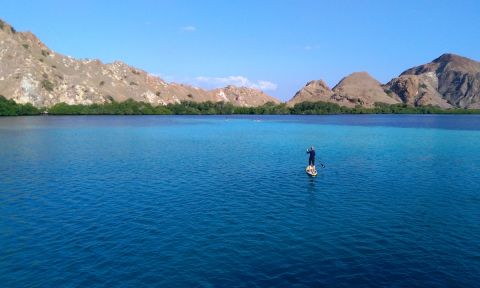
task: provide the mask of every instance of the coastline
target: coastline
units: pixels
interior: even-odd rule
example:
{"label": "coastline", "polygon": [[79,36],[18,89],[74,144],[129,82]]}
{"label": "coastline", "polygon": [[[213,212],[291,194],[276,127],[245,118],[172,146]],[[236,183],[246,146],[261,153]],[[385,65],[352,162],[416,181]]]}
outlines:
{"label": "coastline", "polygon": [[480,109],[468,109],[460,108],[444,109],[434,106],[422,106],[416,107],[405,104],[394,104],[390,105],[381,103],[376,103],[374,107],[368,108],[358,106],[353,108],[342,106],[335,103],[323,102],[302,102],[292,106],[288,106],[284,103],[276,104],[269,102],[261,106],[251,107],[247,107],[235,106],[229,103],[219,102],[215,103],[211,102],[184,102],[162,106],[154,106],[148,103],[135,101],[130,99],[123,102],[111,102],[102,104],[78,105],[71,105],[64,103],[60,103],[48,108],[38,108],[29,103],[25,104],[19,104],[14,101],[1,97],[0,100],[0,116],[16,116],[77,115],[350,115],[373,114],[414,114],[457,115],[480,114]]}

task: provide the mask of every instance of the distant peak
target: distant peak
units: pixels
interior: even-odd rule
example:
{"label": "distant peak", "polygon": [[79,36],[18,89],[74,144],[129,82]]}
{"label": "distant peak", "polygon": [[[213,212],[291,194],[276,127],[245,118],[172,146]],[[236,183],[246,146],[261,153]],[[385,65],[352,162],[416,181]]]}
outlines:
{"label": "distant peak", "polygon": [[358,79],[366,80],[367,79],[372,79],[376,81],[368,72],[362,71],[358,71],[360,72],[354,72],[347,76],[342,79],[344,80],[355,79],[359,80]]}
{"label": "distant peak", "polygon": [[341,87],[350,86],[356,86],[360,83],[364,83],[362,85],[366,83],[370,83],[372,85],[380,85],[380,83],[367,72],[361,71],[363,72],[355,72],[343,78],[333,89],[333,92]]}
{"label": "distant peak", "polygon": [[473,60],[451,53],[444,53],[439,57],[432,61],[435,63],[441,63],[448,62],[461,61],[466,60],[473,61]]}
{"label": "distant peak", "polygon": [[356,76],[371,77],[371,76],[368,72],[364,71],[357,71],[359,72],[354,72],[349,75],[350,76]]}
{"label": "distant peak", "polygon": [[324,80],[320,79],[321,80],[313,80],[308,82],[305,86],[320,86],[328,88],[328,86]]}
{"label": "distant peak", "polygon": [[365,79],[369,78],[373,78],[368,72],[362,71],[357,71],[359,72],[354,72],[344,77],[342,80],[349,79],[358,79],[362,78]]}

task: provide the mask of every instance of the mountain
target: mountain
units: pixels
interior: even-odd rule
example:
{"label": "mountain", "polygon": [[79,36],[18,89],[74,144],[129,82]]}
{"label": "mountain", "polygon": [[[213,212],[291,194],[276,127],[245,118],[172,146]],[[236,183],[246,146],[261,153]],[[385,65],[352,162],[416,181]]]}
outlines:
{"label": "mountain", "polygon": [[437,106],[443,108],[452,108],[453,106],[446,101],[441,94],[437,91],[438,81],[433,73],[428,73],[421,75],[402,75],[393,79],[385,85],[385,90],[391,94],[389,95],[395,96],[400,98],[402,102],[412,106],[424,106],[428,105]]}
{"label": "mountain", "polygon": [[298,91],[294,96],[288,103],[291,106],[295,105],[295,104],[307,101],[312,102],[319,101],[330,102],[332,101],[331,97],[333,94],[332,90],[328,86],[323,80],[318,80],[314,81],[311,81],[307,83],[305,87]]}
{"label": "mountain", "polygon": [[52,51],[33,34],[29,32],[18,32],[10,25],[0,19],[0,94],[19,103],[30,103],[38,107],[49,107],[57,103],[64,102],[68,104],[81,104],[104,103],[112,100],[123,101],[130,98],[137,101],[142,101],[157,105],[163,105],[185,101],[194,101],[198,102],[211,101],[224,101],[239,106],[256,106],[269,102],[279,103],[278,100],[258,90],[245,87],[228,87],[209,91],[183,84],[169,83],[147,72],[118,61],[111,63],[105,64],[98,60],[79,60]]}
{"label": "mountain", "polygon": [[[442,107],[476,108],[480,108],[480,62],[475,61],[455,54],[443,54],[432,62],[409,69],[403,72],[399,77],[392,80],[387,85],[392,91],[404,99],[409,99],[410,102],[427,98],[426,102],[434,105],[437,104]],[[403,86],[402,83],[410,82]]]}
{"label": "mountain", "polygon": [[372,107],[377,102],[390,104],[403,103],[413,106],[423,106],[430,105],[442,108],[480,108],[480,62],[453,54],[443,54],[432,62],[409,69],[400,74],[400,76],[393,79],[386,84],[382,85],[365,72],[354,73],[344,78],[331,90],[322,80],[312,81],[295,94],[293,98],[287,103],[291,106],[304,101],[323,101],[336,103],[343,106],[352,107],[359,105],[365,107]]}
{"label": "mountain", "polygon": [[342,106],[351,107],[359,106],[368,107],[373,107],[376,102],[391,104],[401,103],[398,97],[393,98],[386,93],[380,83],[369,75],[367,72],[355,72],[344,78],[331,90],[328,87],[323,80],[312,81],[295,94],[295,95],[288,103],[289,107],[301,102],[308,101],[313,102],[320,101],[336,103]]}
{"label": "mountain", "polygon": [[386,94],[380,83],[372,77],[366,72],[356,72],[342,79],[333,89],[334,95],[331,97],[341,105],[353,107],[357,105],[364,107],[373,107],[376,102],[391,104],[395,104],[399,103],[399,100],[393,98]]}
{"label": "mountain", "polygon": [[[169,83],[154,75],[119,61],[105,64],[98,60],[85,59],[79,60],[52,51],[33,34],[29,32],[18,32],[10,25],[0,19],[0,94],[19,103],[31,103],[37,107],[49,107],[57,103],[64,102],[68,104],[89,104],[130,99],[147,102],[157,106],[184,101],[202,102],[207,101],[217,102],[222,101],[238,106],[258,106],[270,102],[277,104],[281,102],[257,89],[229,86],[209,91],[183,84]],[[404,103],[414,106],[434,105],[443,108],[480,108],[480,62],[453,54],[443,54],[432,62],[408,69],[395,78],[382,85],[366,72],[356,72],[344,78],[331,90],[322,80],[310,81],[286,103],[290,106],[306,101],[326,101],[349,107],[361,106],[366,107],[373,107],[376,101],[389,104]]]}

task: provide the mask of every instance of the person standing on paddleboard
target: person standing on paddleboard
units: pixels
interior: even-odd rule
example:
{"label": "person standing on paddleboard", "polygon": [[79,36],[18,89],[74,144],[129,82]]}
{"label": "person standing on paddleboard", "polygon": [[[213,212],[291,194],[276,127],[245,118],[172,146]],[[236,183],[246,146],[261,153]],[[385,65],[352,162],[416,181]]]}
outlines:
{"label": "person standing on paddleboard", "polygon": [[310,169],[316,170],[315,169],[315,150],[313,146],[312,146],[307,150],[307,154],[309,154],[309,167],[311,167]]}

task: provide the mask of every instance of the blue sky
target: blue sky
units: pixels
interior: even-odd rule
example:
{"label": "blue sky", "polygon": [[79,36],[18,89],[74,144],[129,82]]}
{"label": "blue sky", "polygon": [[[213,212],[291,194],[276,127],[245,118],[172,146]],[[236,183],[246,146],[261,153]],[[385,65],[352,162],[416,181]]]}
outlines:
{"label": "blue sky", "polygon": [[55,51],[78,58],[97,58],[105,62],[120,60],[160,76],[168,81],[184,82],[207,88],[229,84],[240,84],[260,88],[266,92],[286,101],[309,80],[323,79],[333,87],[341,78],[355,71],[367,71],[381,82],[385,82],[410,67],[428,62],[446,52],[456,53],[480,61],[480,1],[414,0],[394,1],[322,1],[282,0],[178,1],[171,0],[157,1],[33,1],[17,0],[13,1],[0,1],[0,17],[20,31],[31,30],[48,46]]}

